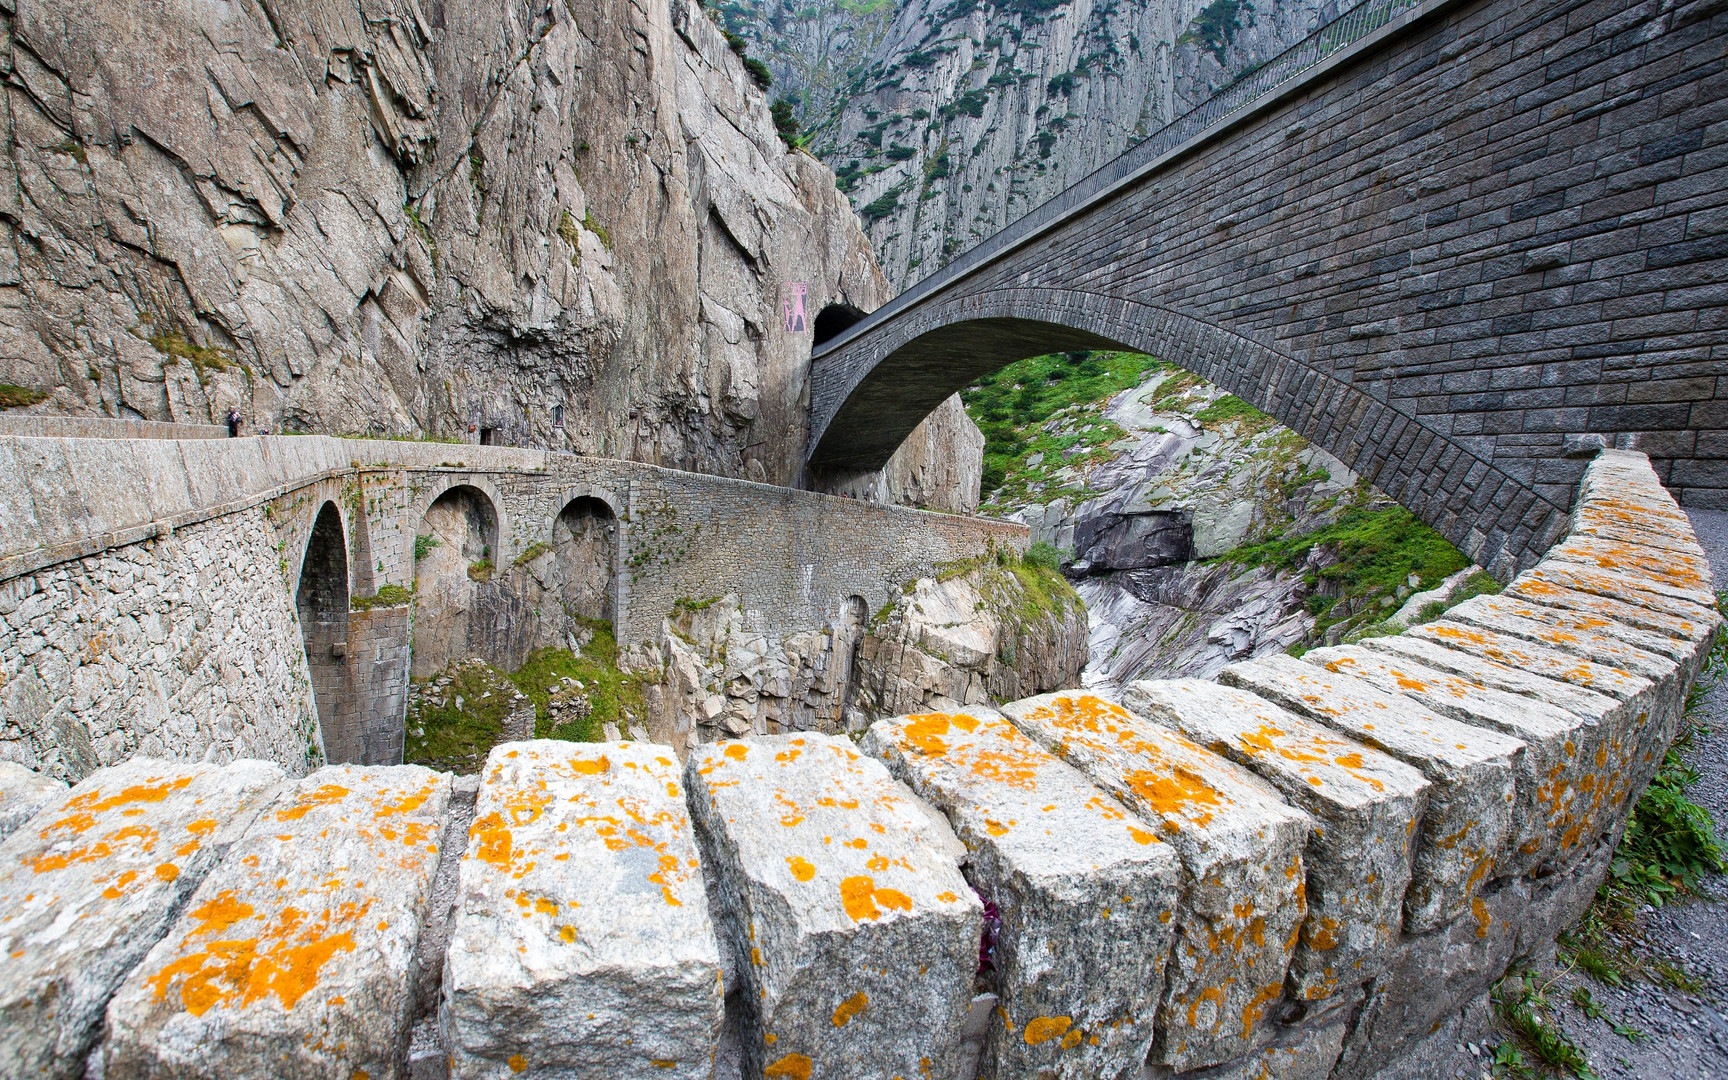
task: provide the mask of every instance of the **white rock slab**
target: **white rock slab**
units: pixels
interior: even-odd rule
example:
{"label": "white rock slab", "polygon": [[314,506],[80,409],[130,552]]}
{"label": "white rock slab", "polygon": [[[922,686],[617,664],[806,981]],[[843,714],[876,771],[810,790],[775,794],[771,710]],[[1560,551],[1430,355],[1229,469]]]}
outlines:
{"label": "white rock slab", "polygon": [[[1654,769],[1655,755],[1648,748],[1660,730],[1677,721],[1684,702],[1678,686],[1660,685],[1531,643],[1499,638],[1490,646],[1495,655],[1446,647],[1442,642],[1408,632],[1394,637],[1364,639],[1360,644],[1371,651],[1411,660],[1492,688],[1561,708],[1577,717],[1569,747],[1562,746],[1565,771],[1555,777],[1567,781],[1571,821],[1558,839],[1558,853],[1576,852],[1613,831],[1620,809]],[[1552,677],[1571,672],[1576,680]]]}
{"label": "white rock slab", "polygon": [[954,1076],[978,961],[982,905],[956,866],[963,851],[941,816],[843,737],[805,734],[705,745],[692,751],[687,768],[690,802],[707,870],[715,881],[723,933],[736,958],[745,1075],[780,1080],[868,1080]]}
{"label": "white rock slab", "polygon": [[90,775],[0,845],[0,1077],[81,1077],[109,999],[129,971],[168,929],[178,908],[275,795],[284,774],[276,764],[245,760],[222,766],[134,758]]}
{"label": "white rock slab", "polygon": [[147,1076],[169,1080],[238,1080],[254,1078],[395,1077],[401,1070],[413,1005],[414,955],[438,862],[451,776],[416,766],[370,767],[342,765],[322,768],[288,788],[253,824],[188,902],[185,913],[126,980],[109,1005],[103,1057],[106,1076]]}
{"label": "white rock slab", "polygon": [[[1403,909],[1412,874],[1413,834],[1430,785],[1419,771],[1387,755],[1287,711],[1247,691],[1195,679],[1136,681],[1124,690],[1124,703],[1132,712],[1178,730],[1193,741],[1254,771],[1315,819],[1305,851],[1307,914],[1290,972],[1294,992],[1305,1001],[1318,1001],[1377,976],[1404,922]],[[1491,854],[1477,854],[1478,861],[1491,862]]]}
{"label": "white rock slab", "polygon": [[993,962],[1001,1016],[988,1027],[981,1075],[999,1080],[1138,1080],[1151,1043],[1184,882],[1180,860],[1153,828],[989,709],[974,709],[965,714],[930,714],[879,721],[866,734],[861,746],[945,815],[970,854],[969,874],[981,893],[999,907],[1000,922]]}
{"label": "white rock slab", "polygon": [[63,781],[43,775],[13,762],[0,762],[0,840],[4,839],[26,823],[40,810],[63,795],[68,785]]}
{"label": "white rock slab", "polygon": [[1179,1072],[1225,1061],[1246,1052],[1282,994],[1287,970],[1305,914],[1303,850],[1312,822],[1308,815],[1291,807],[1265,781],[1179,735],[1088,693],[1058,693],[1027,699],[1001,707],[1017,727],[1148,820],[1183,859],[1189,890],[1178,923],[1179,936],[1167,973],[1168,988],[1157,1023],[1153,1060]]}
{"label": "white rock slab", "polygon": [[1510,853],[1518,774],[1527,747],[1520,740],[1440,716],[1407,697],[1384,691],[1371,684],[1288,656],[1274,655],[1232,665],[1220,673],[1220,682],[1241,687],[1419,768],[1430,783],[1416,844],[1411,886],[1405,905],[1405,926],[1412,932],[1425,932],[1451,921],[1467,909],[1479,886],[1501,868]]}
{"label": "white rock slab", "polygon": [[676,757],[670,747],[638,742],[584,743],[540,740],[499,744],[488,757],[459,877],[459,899],[446,958],[440,1024],[454,1078],[531,1076],[597,1080],[650,1077],[695,1080],[711,1075],[722,1016],[720,959]]}

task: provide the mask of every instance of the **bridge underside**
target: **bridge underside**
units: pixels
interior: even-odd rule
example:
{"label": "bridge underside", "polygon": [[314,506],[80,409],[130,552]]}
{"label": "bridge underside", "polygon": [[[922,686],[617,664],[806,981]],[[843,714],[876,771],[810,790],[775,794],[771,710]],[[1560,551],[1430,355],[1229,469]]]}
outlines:
{"label": "bridge underside", "polygon": [[872,368],[831,422],[808,460],[814,467],[872,470],[881,469],[912,430],[946,398],[970,385],[980,377],[1020,359],[1062,351],[1101,349],[1131,349],[1135,346],[1070,327],[1023,318],[1000,317],[979,319],[936,329],[894,352]]}
{"label": "bridge underside", "polygon": [[1264,94],[1151,139],[818,349],[812,360],[810,465],[820,468],[878,468],[924,414],[983,373],[1029,355],[1078,348],[1125,347],[1146,352],[1221,384],[1337,456],[1503,578],[1531,564],[1561,532],[1590,439],[1640,447],[1684,504],[1728,507],[1728,124],[1728,8],[1708,0],[1666,7],[1629,0],[1365,0],[1340,20],[1372,27],[1306,69],[1271,61]]}

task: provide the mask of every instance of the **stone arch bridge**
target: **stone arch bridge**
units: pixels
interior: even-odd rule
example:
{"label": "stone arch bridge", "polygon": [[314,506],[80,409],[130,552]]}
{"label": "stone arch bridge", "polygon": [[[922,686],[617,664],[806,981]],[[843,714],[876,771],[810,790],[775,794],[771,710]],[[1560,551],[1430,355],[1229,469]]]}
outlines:
{"label": "stone arch bridge", "polygon": [[867,317],[817,345],[812,362],[810,473],[879,468],[914,425],[944,398],[1016,358],[1072,348],[1135,348],[1183,366],[1241,396],[1339,457],[1503,578],[1533,563],[1559,535],[1593,436],[1645,449],[1665,482],[1689,505],[1728,505],[1728,190],[1728,73],[1724,73],[1725,14],[1712,0],[1369,0]]}
{"label": "stone arch bridge", "polygon": [[[378,763],[401,761],[409,674],[475,655],[514,670],[534,647],[564,644],[562,615],[582,606],[613,623],[620,648],[653,642],[678,603],[735,594],[759,624],[792,632],[844,626],[898,596],[904,583],[992,548],[1024,551],[1028,533],[1017,525],[891,507],[634,463],[507,447],[361,441],[318,436],[206,439],[176,438],[8,437],[0,432],[0,756],[73,780],[132,755]],[[559,566],[560,541],[585,528],[580,559]],[[81,435],[104,434],[115,426],[88,420]]]}

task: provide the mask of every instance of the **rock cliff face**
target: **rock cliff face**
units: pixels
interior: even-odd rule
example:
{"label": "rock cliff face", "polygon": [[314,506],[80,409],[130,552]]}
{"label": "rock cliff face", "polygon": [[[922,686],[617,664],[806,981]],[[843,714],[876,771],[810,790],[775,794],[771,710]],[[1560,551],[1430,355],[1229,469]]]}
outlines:
{"label": "rock cliff face", "polygon": [[1242,72],[1271,58],[1347,6],[1331,0],[1159,0],[1131,5],[1109,0],[885,0],[874,5],[830,0],[796,8],[787,0],[732,0],[719,6],[731,29],[756,41],[782,92],[799,102],[814,152],[835,169],[859,210],[888,277],[903,289],[1196,105]]}
{"label": "rock cliff face", "polygon": [[10,134],[0,206],[0,381],[52,394],[36,410],[209,422],[237,408],[253,428],[431,436],[568,449],[782,483],[799,479],[810,335],[782,332],[783,282],[807,282],[810,315],[831,301],[871,310],[887,288],[828,168],[778,139],[764,97],[711,20],[690,0],[571,0],[543,5],[452,0],[289,0],[117,5],[84,0],[46,0],[3,7]]}
{"label": "rock cliff face", "polygon": [[634,650],[623,659],[627,666],[660,682],[646,691],[648,730],[653,739],[684,751],[690,746],[719,739],[793,731],[858,732],[882,716],[989,704],[1076,684],[1087,661],[1087,614],[1078,597],[1055,572],[1004,554],[953,568],[950,574],[908,582],[899,598],[878,613],[849,609],[820,631],[779,636],[731,595],[681,607],[666,620],[660,640]]}

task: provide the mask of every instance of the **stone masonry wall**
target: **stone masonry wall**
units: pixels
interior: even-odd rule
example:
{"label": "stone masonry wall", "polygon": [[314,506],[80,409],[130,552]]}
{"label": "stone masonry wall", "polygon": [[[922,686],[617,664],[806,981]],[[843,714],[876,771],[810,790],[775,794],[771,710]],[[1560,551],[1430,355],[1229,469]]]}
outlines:
{"label": "stone masonry wall", "polygon": [[[1219,680],[1134,682],[1121,705],[1078,691],[877,721],[861,743],[810,731],[698,746],[681,772],[670,747],[635,742],[499,744],[471,788],[420,767],[330,767],[296,782],[258,761],[219,766],[137,758],[91,775],[68,792],[0,769],[0,804],[43,807],[0,844],[0,1016],[0,1059],[33,1063],[34,1075],[75,1078],[94,1060],[112,1076],[146,1067],[239,1080],[278,1076],[285,1056],[305,1073],[469,1077],[562,1072],[591,1078],[750,1076],[1046,1076],[1064,1080],[1260,1076],[1346,1080],[1426,1076],[1483,1012],[1489,986],[1513,963],[1544,956],[1590,901],[1635,802],[1681,722],[1686,694],[1721,626],[1706,559],[1643,455],[1607,450],[1589,467],[1567,537],[1498,596],[1476,598],[1398,636],[1230,667]],[[339,883],[307,878],[305,852],[341,852],[352,870]],[[238,954],[207,940],[217,923],[260,947]],[[538,1026],[544,1000],[585,1021]],[[300,948],[300,928],[356,948]],[[287,948],[297,956],[293,985],[271,976]]]}
{"label": "stone masonry wall", "polygon": [[265,758],[300,773],[323,762],[300,626],[277,565],[276,535],[261,509],[257,508],[0,582],[0,757],[73,782],[96,770],[137,755],[223,762],[240,757]]}

